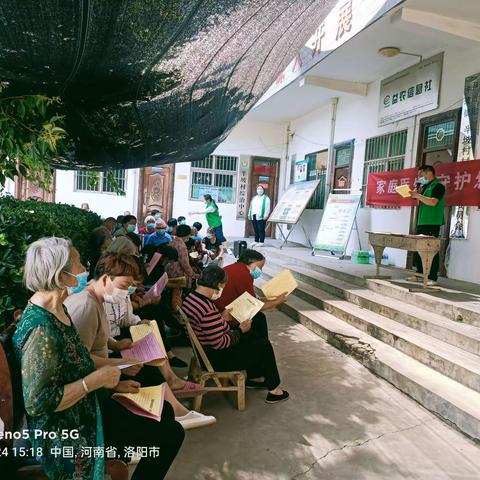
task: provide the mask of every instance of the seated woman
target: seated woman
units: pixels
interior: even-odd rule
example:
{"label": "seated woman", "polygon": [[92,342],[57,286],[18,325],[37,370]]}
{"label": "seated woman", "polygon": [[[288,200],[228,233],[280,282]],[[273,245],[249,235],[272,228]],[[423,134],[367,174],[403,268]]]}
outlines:
{"label": "seated woman", "polygon": [[143,235],[147,235],[151,234],[155,232],[155,217],[152,215],[147,215],[145,218],[144,222],[144,226],[139,229],[139,234]]}
{"label": "seated woman", "polygon": [[114,236],[116,237],[125,235],[130,232],[132,233],[136,231],[137,223],[137,218],[134,216],[129,214],[124,216],[119,217],[119,228],[115,231]]}
{"label": "seated woman", "polygon": [[[228,281],[224,289],[220,298],[214,302],[223,313],[226,306],[232,302],[246,291],[256,298],[254,287],[254,280],[260,277],[266,260],[264,256],[259,252],[255,250],[247,249],[242,254],[236,263],[226,266],[225,271],[228,277]],[[255,327],[262,331],[263,335],[268,336],[268,331],[266,323],[266,316],[261,312],[273,309],[286,301],[288,295],[284,294],[273,300],[267,300],[261,299],[264,303],[260,312],[254,317],[255,321]],[[237,323],[225,310],[225,316],[228,322]]]}
{"label": "seated woman", "polygon": [[[92,359],[63,305],[63,301],[85,273],[78,253],[69,240],[53,237],[39,240],[31,244],[27,252],[24,275],[24,281],[27,288],[34,293],[18,324],[12,341],[21,366],[24,400],[33,451],[40,449],[47,453],[36,459],[41,463],[48,478],[52,480],[63,479],[68,480],[79,479],[100,480],[104,479],[104,458],[80,454],[83,448],[106,447],[115,447],[121,456],[124,446],[147,446],[160,448],[160,456],[141,458],[131,480],[147,480],[165,477],[183,442],[184,432],[181,425],[175,421],[171,404],[165,402],[160,422],[135,415],[114,401],[109,401],[106,415],[100,415],[98,392],[102,389],[119,388],[120,370],[110,362],[100,359]],[[63,446],[72,446],[74,451],[73,458],[48,454],[53,448],[62,450]],[[66,440],[62,440],[63,432],[79,432]],[[41,431],[49,435],[43,436],[33,435],[33,431]]]}
{"label": "seated woman", "polygon": [[171,263],[167,268],[167,273],[169,278],[174,278],[185,277],[187,281],[187,288],[190,288],[192,281],[198,279],[199,275],[195,273],[190,264],[189,252],[185,243],[189,240],[191,234],[191,230],[190,226],[184,225],[179,225],[176,230],[176,237],[171,241],[170,246],[176,249],[178,254],[178,261]]}
{"label": "seated woman", "polygon": [[207,236],[204,238],[203,243],[207,252],[206,265],[215,264],[221,267],[223,266],[224,254],[224,249],[220,240],[216,236],[215,230],[212,228],[207,229]]}
{"label": "seated woman", "polygon": [[273,348],[269,340],[252,329],[252,321],[242,322],[237,329],[228,325],[213,302],[220,296],[227,282],[227,276],[224,270],[217,266],[211,265],[203,270],[198,283],[197,289],[186,297],[183,303],[182,310],[190,318],[192,327],[214,368],[219,371],[242,370],[247,369],[247,386],[251,388],[264,388],[268,390],[266,398],[266,403],[277,403],[289,398],[288,392],[280,388],[280,380]]}
{"label": "seated woman", "polygon": [[[129,347],[130,343],[116,340],[110,337],[110,328],[107,317],[103,308],[103,303],[110,303],[116,306],[124,302],[128,294],[128,290],[141,279],[137,262],[131,256],[119,254],[107,254],[101,258],[96,267],[94,278],[82,292],[71,295],[65,300],[65,304],[80,337],[93,358],[108,364],[117,364],[122,360],[108,359],[108,349],[117,352]],[[216,421],[214,417],[206,416],[196,412],[187,410],[175,397],[167,383],[165,397],[172,405],[176,418],[185,429],[208,425]],[[126,375],[134,377],[143,386],[154,386],[166,381],[158,368],[146,365],[139,370],[135,366],[124,370]],[[118,384],[121,388],[130,391],[131,380],[126,379]]]}

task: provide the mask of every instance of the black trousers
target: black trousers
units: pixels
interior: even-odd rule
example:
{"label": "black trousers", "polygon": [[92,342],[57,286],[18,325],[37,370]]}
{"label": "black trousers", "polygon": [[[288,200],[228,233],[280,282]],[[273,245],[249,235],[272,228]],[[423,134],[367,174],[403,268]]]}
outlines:
{"label": "black trousers", "polygon": [[[420,234],[432,236],[438,238],[440,233],[440,225],[421,225],[416,228],[416,234]],[[430,273],[428,278],[433,281],[437,281],[440,263],[440,257],[437,253],[433,259],[431,268]],[[416,267],[418,273],[423,275],[423,267],[421,259],[419,254],[415,251],[413,263]]]}
{"label": "black trousers", "polygon": [[265,231],[266,221],[264,220],[258,220],[256,219],[256,215],[253,215],[253,217],[252,222],[255,234],[255,242],[259,242],[264,243],[265,237]]}
{"label": "black trousers", "polygon": [[105,447],[113,447],[117,449],[117,454],[123,456],[125,447],[159,447],[159,455],[152,455],[150,450],[148,457],[142,457],[133,475],[131,480],[142,480],[161,479],[165,477],[183,442],[185,433],[181,424],[175,421],[173,407],[166,401],[164,405],[160,422],[133,414],[114,400],[109,400],[102,409],[102,413],[105,442]]}
{"label": "black trousers", "polygon": [[260,313],[255,316],[252,323],[252,329],[248,332],[242,335],[239,343],[226,349],[218,350],[210,349],[206,349],[206,353],[214,368],[219,371],[240,370],[247,370],[247,377],[252,378],[265,377],[265,382],[269,391],[277,388],[280,384],[280,379],[273,348],[268,338],[268,332],[264,314]]}

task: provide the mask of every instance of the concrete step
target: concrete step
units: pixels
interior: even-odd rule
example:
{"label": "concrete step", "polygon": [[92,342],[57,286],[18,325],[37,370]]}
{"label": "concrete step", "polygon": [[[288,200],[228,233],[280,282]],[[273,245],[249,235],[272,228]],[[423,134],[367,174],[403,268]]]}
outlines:
{"label": "concrete step", "polygon": [[319,259],[311,257],[305,254],[305,249],[301,249],[297,252],[288,250],[288,252],[273,248],[265,249],[268,260],[287,265],[293,265],[308,269],[310,271],[315,271],[358,286],[365,286],[378,293],[398,300],[404,303],[416,306],[449,319],[480,327],[480,296],[443,286],[441,292],[417,293],[409,292],[408,288],[414,285],[403,280],[409,272],[393,268],[382,268],[382,274],[391,274],[398,277],[401,272],[401,277],[390,280],[363,279],[362,265],[356,265],[346,260],[345,261],[322,259],[321,264]]}
{"label": "concrete step", "polygon": [[[460,383],[468,387],[480,392],[480,357],[429,336],[395,321],[375,313],[322,291],[301,281],[295,295],[310,304],[310,308],[315,307],[326,311],[356,328],[389,345]],[[268,269],[264,269],[265,275],[269,275]]]}
{"label": "concrete step", "polygon": [[328,312],[320,310],[293,294],[283,306],[279,307],[282,311],[301,323],[340,350],[352,356],[373,372],[386,380],[452,425],[474,439],[480,440],[480,394],[406,355],[392,347],[337,318]]}
{"label": "concrete step", "polygon": [[480,355],[480,329],[474,326],[453,321],[443,316],[428,311],[414,305],[407,304],[397,299],[386,296],[374,291],[340,280],[328,275],[294,265],[286,265],[276,259],[269,258],[265,272],[274,274],[286,267],[288,267],[297,280],[313,286],[339,298],[344,299],[354,304],[395,321],[459,348],[476,355]]}

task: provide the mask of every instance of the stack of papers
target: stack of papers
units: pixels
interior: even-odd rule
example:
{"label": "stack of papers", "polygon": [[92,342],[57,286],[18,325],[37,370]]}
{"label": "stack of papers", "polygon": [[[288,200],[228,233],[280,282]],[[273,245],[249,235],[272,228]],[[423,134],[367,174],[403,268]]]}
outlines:
{"label": "stack of papers", "polygon": [[411,197],[411,191],[412,191],[409,185],[400,185],[402,186],[397,186],[395,189],[398,194],[399,194],[404,198]]}
{"label": "stack of papers", "polygon": [[168,276],[165,272],[154,285],[145,293],[144,298],[145,299],[153,298],[157,298],[160,297],[167,284],[168,280]]}
{"label": "stack of papers", "polygon": [[[153,333],[156,343],[160,350],[162,355],[155,360],[148,362],[148,365],[157,366],[163,366],[166,362],[166,350],[164,346],[163,341],[156,322],[152,320],[149,324],[145,324],[135,325],[130,327],[130,333],[134,342],[141,340],[145,337],[152,333]],[[134,359],[140,360],[133,356]]]}
{"label": "stack of papers", "polygon": [[165,383],[157,386],[140,388],[138,393],[116,393],[111,397],[114,399],[134,414],[160,421],[165,397]]}
{"label": "stack of papers", "polygon": [[226,309],[237,321],[241,323],[250,320],[260,311],[264,304],[264,303],[257,299],[247,292],[244,292],[243,294],[227,306],[226,305]]}
{"label": "stack of papers", "polygon": [[162,350],[153,332],[152,332],[139,340],[135,341],[130,348],[124,349],[120,351],[122,358],[127,359],[131,359],[146,363],[165,358],[165,354]]}
{"label": "stack of papers", "polygon": [[298,286],[298,284],[292,274],[289,270],[285,269],[273,278],[264,284],[261,289],[267,300],[271,300],[276,298],[286,293],[288,295],[294,291]]}

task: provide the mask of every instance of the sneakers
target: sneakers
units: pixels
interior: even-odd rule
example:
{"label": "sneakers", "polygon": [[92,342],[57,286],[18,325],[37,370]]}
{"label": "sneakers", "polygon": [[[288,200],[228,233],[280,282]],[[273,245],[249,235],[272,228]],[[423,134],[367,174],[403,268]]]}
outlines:
{"label": "sneakers", "polygon": [[175,417],[175,420],[180,423],[185,430],[207,426],[216,423],[216,418],[213,416],[208,416],[192,410],[187,414],[183,416],[179,417]]}
{"label": "sneakers", "polygon": [[436,286],[437,284],[437,282],[429,279],[428,281],[427,279],[426,285],[429,286]]}
{"label": "sneakers", "polygon": [[263,247],[265,246],[264,242],[260,242],[256,244],[257,249],[259,247]]}
{"label": "sneakers", "polygon": [[256,247],[258,244],[258,242],[251,242],[250,245],[251,248]]}
{"label": "sneakers", "polygon": [[405,279],[406,281],[411,282],[418,283],[422,281],[421,278],[415,275],[411,276],[410,276]]}
{"label": "sneakers", "polygon": [[284,392],[280,395],[275,395],[271,393],[268,393],[266,398],[265,401],[267,404],[274,404],[282,402],[288,400],[289,396],[289,393],[285,390],[282,391]]}

